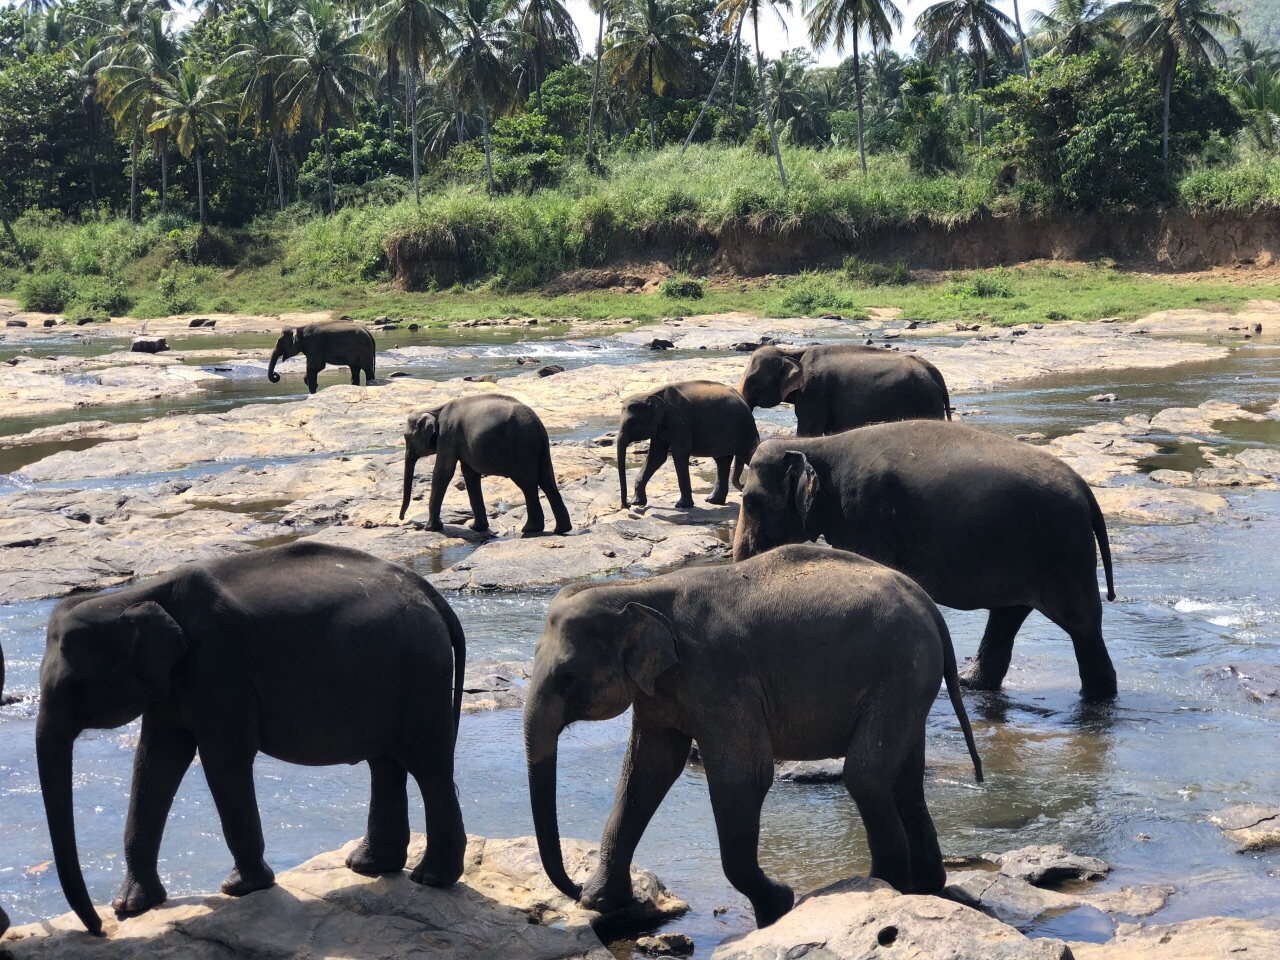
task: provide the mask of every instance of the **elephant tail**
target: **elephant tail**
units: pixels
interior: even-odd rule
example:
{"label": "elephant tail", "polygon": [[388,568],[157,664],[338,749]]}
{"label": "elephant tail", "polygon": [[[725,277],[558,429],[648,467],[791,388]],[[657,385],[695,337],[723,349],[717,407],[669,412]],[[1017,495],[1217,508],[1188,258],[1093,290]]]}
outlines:
{"label": "elephant tail", "polygon": [[453,654],[454,666],[452,711],[453,715],[455,742],[460,725],[460,719],[465,680],[466,652],[466,641],[462,625],[449,604],[434,588],[427,584],[430,598],[445,624],[449,634]]}
{"label": "elephant tail", "polygon": [[1104,570],[1107,587],[1107,599],[1113,602],[1116,598],[1113,581],[1112,561],[1106,524],[1103,514],[1091,489],[1085,484],[1085,490],[1091,514],[1092,530],[1097,541]]}
{"label": "elephant tail", "polygon": [[981,759],[977,749],[968,715],[961,695],[956,656],[949,631],[940,613],[937,613],[937,621],[943,645],[944,661],[944,678],[949,698],[960,724],[974,768],[975,778],[978,783],[984,782],[984,777]]}

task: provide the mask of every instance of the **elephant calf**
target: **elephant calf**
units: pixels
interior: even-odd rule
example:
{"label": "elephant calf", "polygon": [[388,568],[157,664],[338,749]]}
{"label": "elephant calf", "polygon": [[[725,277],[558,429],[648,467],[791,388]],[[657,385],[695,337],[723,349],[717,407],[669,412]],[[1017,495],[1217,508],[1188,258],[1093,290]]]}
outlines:
{"label": "elephant calf", "polygon": [[306,373],[304,379],[310,393],[315,394],[318,388],[318,375],[327,365],[346,366],[350,369],[352,385],[360,385],[360,371],[364,372],[366,386],[374,380],[376,348],[372,334],[364,327],[351,321],[331,320],[285,329],[278,340],[270,358],[267,376],[272,383],[278,383],[281,379],[275,368],[279,359],[289,359],[302,352],[306,358]]}
{"label": "elephant calf", "polygon": [[[368,761],[372,778],[367,833],[346,864],[362,874],[397,872],[405,865],[410,834],[405,777],[412,774],[424,796],[429,847],[411,875],[416,882],[448,887],[462,874],[466,838],[453,780],[454,749],[461,703],[466,641],[455,614],[432,586],[412,572],[355,550],[319,544],[296,543],[183,567],[125,590],[67,598],[52,613],[40,675],[41,697],[36,730],[38,769],[59,879],[69,903],[92,934],[102,931],[78,859],[72,801],[72,743],[83,730],[118,727],[142,716],[125,836],[126,875],[113,906],[120,916],[144,911],[167,899],[157,868],[162,835],[174,796],[197,751],[235,864],[221,891],[236,897],[273,885],[254,791],[253,764],[258,751],[287,762],[314,766]],[[355,704],[355,711],[335,709],[339,703]]]}
{"label": "elephant calf", "polygon": [[616,439],[617,461],[623,508],[628,507],[625,459],[628,445],[639,440],[650,440],[649,453],[635,488],[634,502],[638,507],[647,504],[646,484],[671,454],[680,490],[677,508],[693,508],[689,471],[689,457],[710,457],[716,459],[717,483],[707,502],[719,505],[726,503],[731,467],[737,459],[732,482],[741,490],[740,474],[760,441],[756,425],[750,409],[734,389],[709,381],[689,381],[669,385],[653,391],[630,396],[624,402]]}
{"label": "elephant calf", "polygon": [[825,538],[832,546],[856,552],[908,574],[939,604],[960,609],[988,609],[991,613],[975,660],[963,678],[969,687],[998,690],[1010,664],[1015,634],[1034,608],[1069,633],[1075,647],[1084,698],[1103,699],[1116,695],[1116,674],[1103,639],[1095,538],[1105,572],[1108,599],[1115,599],[1110,550],[1104,518],[1088,485],[1070,467],[1045,451],[973,428],[921,420],[866,427],[831,437],[768,441],[760,446],[750,465],[735,538],[734,559],[743,560],[782,544]]}
{"label": "elephant calf", "polygon": [[921,357],[860,345],[822,345],[803,348],[764,346],[754,352],[738,388],[748,406],[771,408],[785,402],[794,404],[799,437],[829,435],[875,423],[913,419],[950,419],[949,395],[944,379],[936,367]]}
{"label": "elephant calf", "polygon": [[481,394],[452,400],[433,410],[410,414],[405,433],[406,451],[400,519],[404,519],[410,503],[415,465],[420,458],[435,454],[429,505],[428,530],[437,531],[444,529],[440,516],[444,495],[460,464],[473,512],[472,529],[480,533],[488,530],[488,516],[481,486],[481,476],[506,476],[518,485],[526,500],[527,518],[523,531],[524,536],[543,534],[546,520],[538,496],[539,487],[546,496],[556,521],[555,534],[570,532],[572,523],[557,487],[547,432],[535,410],[507,395]]}
{"label": "elephant calf", "polygon": [[[871,874],[906,892],[937,893],[945,884],[945,869],[923,790],[926,720],[944,677],[980,781],[981,767],[957,683],[955,658],[945,622],[927,594],[907,577],[856,555],[813,546],[791,546],[734,566],[691,568],[641,582],[568,586],[553,599],[536,652],[525,712],[525,735],[533,818],[542,864],[556,888],[591,909],[612,910],[633,898],[629,866],[644,829],[684,767],[692,741],[697,740],[705,766],[725,877],[751,901],[759,926],[771,925],[794,905],[792,890],[766,877],[758,863],[759,812],[773,779],[774,761],[845,757],[844,781],[864,821],[872,859]],[[609,720],[633,706],[631,737],[595,873],[580,889],[564,870],[556,812],[557,740],[566,726],[581,720]]]}

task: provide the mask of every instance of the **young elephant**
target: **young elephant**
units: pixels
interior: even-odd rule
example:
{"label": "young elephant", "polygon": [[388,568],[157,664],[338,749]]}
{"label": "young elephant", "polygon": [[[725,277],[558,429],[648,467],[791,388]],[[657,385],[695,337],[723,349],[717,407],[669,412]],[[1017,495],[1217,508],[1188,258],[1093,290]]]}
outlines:
{"label": "young elephant", "polygon": [[8,930],[10,923],[9,917],[1,907],[0,910],[0,937]]}
{"label": "young elephant", "polygon": [[306,372],[304,381],[312,395],[318,390],[317,375],[328,365],[350,367],[352,385],[360,385],[360,372],[364,371],[366,387],[374,379],[376,350],[373,337],[367,329],[351,321],[331,320],[283,330],[271,355],[267,376],[272,383],[278,383],[281,379],[275,368],[279,359],[289,359],[302,352],[306,358]]}
{"label": "young elephant", "polygon": [[[466,838],[453,780],[453,756],[462,695],[465,641],[459,621],[441,596],[417,574],[358,551],[320,544],[297,543],[180,567],[153,580],[120,591],[68,598],[51,615],[40,677],[41,695],[36,732],[38,769],[59,879],[68,902],[90,932],[101,933],[101,921],[88,894],[78,859],[72,801],[73,740],[85,729],[116,728],[142,716],[125,836],[126,876],[112,905],[120,916],[144,911],[167,899],[156,867],[162,835],[174,796],[197,751],[235,864],[221,891],[236,897],[273,885],[252,780],[256,753],[307,766],[368,762],[372,780],[367,833],[347,865],[360,874],[398,872],[405,864],[410,836],[405,775],[413,775],[426,801],[428,848],[411,879],[434,886],[450,886],[462,873]],[[334,709],[338,703],[356,703],[357,711]]]}
{"label": "young elephant", "polygon": [[949,397],[945,381],[937,368],[919,356],[859,345],[824,345],[801,348],[762,347],[754,352],[738,389],[748,406],[771,408],[785,401],[794,404],[799,437],[829,435],[875,423],[913,419],[950,419]]}
{"label": "young elephant", "polygon": [[[533,820],[543,868],[557,888],[590,909],[611,910],[631,900],[630,862],[646,826],[683,768],[693,739],[702,753],[726,878],[751,901],[759,926],[771,925],[794,905],[792,890],[766,877],[757,863],[760,814],[777,759],[809,760],[845,756],[844,781],[864,821],[872,859],[871,874],[906,892],[934,893],[945,885],[945,869],[923,791],[926,720],[944,677],[980,781],[981,767],[956,681],[955,659],[945,622],[926,594],[905,576],[853,554],[810,546],[792,546],[734,566],[692,568],[643,581],[566,587],[553,599],[537,649],[524,717]],[[631,735],[597,869],[581,889],[569,879],[563,865],[556,810],[557,740],[566,725],[583,720],[608,720],[633,707]]]}
{"label": "young elephant", "polygon": [[405,433],[406,451],[400,519],[404,520],[411,498],[414,469],[419,458],[436,455],[429,500],[428,530],[443,530],[440,513],[444,495],[460,464],[473,512],[472,530],[483,533],[490,528],[481,486],[481,476],[507,476],[518,485],[526,500],[527,519],[522,532],[526,536],[544,533],[545,517],[538,495],[539,488],[545,493],[556,522],[555,533],[564,534],[573,529],[570,517],[558,490],[546,430],[535,410],[507,395],[483,394],[454,399],[433,410],[410,414]]}
{"label": "young elephant", "polygon": [[622,507],[628,507],[625,459],[628,445],[648,438],[651,442],[646,461],[635,487],[634,503],[640,507],[647,503],[646,484],[671,454],[681,494],[676,507],[693,508],[689,471],[689,457],[713,457],[717,467],[717,483],[707,502],[719,505],[726,503],[731,467],[737,458],[732,482],[741,491],[740,475],[759,442],[757,428],[750,409],[734,389],[709,381],[689,381],[674,384],[646,393],[632,395],[624,401],[616,441]]}
{"label": "young elephant", "polygon": [[1104,699],[1116,694],[1116,674],[1102,637],[1102,605],[1097,587],[1095,538],[1105,572],[1108,599],[1115,599],[1106,524],[1090,488],[1069,466],[1043,450],[975,429],[920,420],[866,427],[832,437],[770,441],[761,445],[750,465],[735,538],[734,559],[743,560],[782,544],[825,538],[832,546],[857,552],[903,572],[920,584],[938,604],[959,609],[991,610],[976,659],[963,677],[967,685],[984,690],[998,690],[1007,671],[1017,630],[1034,608],[1072,636],[1085,698]]}

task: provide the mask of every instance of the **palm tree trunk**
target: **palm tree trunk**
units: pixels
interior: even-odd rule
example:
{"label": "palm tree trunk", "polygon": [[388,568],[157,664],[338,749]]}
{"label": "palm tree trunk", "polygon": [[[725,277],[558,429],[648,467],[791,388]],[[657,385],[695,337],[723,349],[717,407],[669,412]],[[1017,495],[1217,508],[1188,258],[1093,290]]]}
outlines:
{"label": "palm tree trunk", "polygon": [[787,185],[787,180],[776,135],[772,110],[769,107],[765,86],[763,57],[760,48],[758,32],[758,18],[753,18],[754,37],[756,52],[759,90],[761,110],[765,118],[777,164],[782,185],[785,189]]}
{"label": "palm tree trunk", "polygon": [[740,37],[740,31],[739,36],[734,45],[734,60],[735,66],[731,91],[730,103],[729,108],[731,117],[737,118],[736,110],[740,71],[742,55]]}
{"label": "palm tree trunk", "polygon": [[489,194],[493,194],[494,186],[490,144],[488,107],[482,101],[481,108],[481,120],[486,164],[487,186]]}
{"label": "palm tree trunk", "polygon": [[1176,67],[1176,59],[1165,72],[1163,79],[1163,104],[1161,157],[1163,170],[1167,175],[1169,166],[1169,126],[1173,78]]}
{"label": "palm tree trunk", "polygon": [[[29,264],[25,252],[20,245],[4,207],[4,203],[0,199],[0,225],[8,238],[15,251],[24,264]],[[0,664],[0,673],[2,673],[2,664]]]}
{"label": "palm tree trunk", "polygon": [[606,8],[607,0],[598,0],[600,6],[596,52],[596,61],[594,69],[593,89],[588,120],[587,143],[587,154],[592,156],[594,148],[594,127],[596,107],[599,90]]}
{"label": "palm tree trunk", "polygon": [[277,137],[273,134],[271,142],[271,149],[274,156],[277,176],[278,200],[280,212],[284,210],[286,205],[286,199],[283,170],[281,161],[280,152],[277,146]]}
{"label": "palm tree trunk", "polygon": [[332,161],[328,128],[325,127],[322,134],[325,150],[327,181],[328,181],[329,203],[329,212],[331,216],[336,212],[335,195],[332,166]]}
{"label": "palm tree trunk", "polygon": [[690,144],[706,112],[712,103],[720,81],[729,59],[733,54],[735,45],[739,37],[743,20],[740,16],[734,35],[734,39],[719,69],[707,98],[703,105],[682,146],[682,156]]}
{"label": "palm tree trunk", "polygon": [[1014,19],[1017,32],[1019,38],[1024,74],[1024,78],[1030,79],[1029,62],[1029,54],[1025,35],[1021,24],[1018,0],[1013,0]]}
{"label": "palm tree trunk", "polygon": [[651,149],[656,151],[656,142],[654,112],[654,92],[652,51],[648,52],[647,59],[648,85],[648,114]]}
{"label": "palm tree trunk", "polygon": [[977,68],[977,85],[979,94],[978,115],[978,129],[979,149],[981,153],[984,149],[984,108],[981,96],[984,86],[985,65],[980,62],[976,64]]}
{"label": "palm tree trunk", "polygon": [[202,163],[199,141],[197,140],[195,147],[195,156],[197,173],[198,191],[198,207],[200,228],[204,229],[206,225]]}
{"label": "palm tree trunk", "polygon": [[138,144],[135,136],[131,146],[131,179],[130,202],[130,220],[136,222],[137,218],[137,176]]}
{"label": "palm tree trunk", "polygon": [[535,86],[535,92],[537,111],[543,113],[543,103],[541,91],[542,75],[541,67],[542,55],[541,43],[535,47],[533,61],[533,79]]}
{"label": "palm tree trunk", "polygon": [[867,169],[864,142],[864,102],[860,60],[858,46],[858,37],[859,29],[854,29],[853,34],[852,49],[855,89],[856,101],[858,146],[862,173],[866,175]]}
{"label": "palm tree trunk", "polygon": [[416,105],[416,75],[417,63],[412,63],[407,72],[407,83],[410,88],[409,97],[410,101],[412,164],[413,183],[415,194],[415,200],[420,206],[419,177],[418,120]]}
{"label": "palm tree trunk", "polygon": [[158,150],[160,155],[161,173],[161,213],[167,213],[167,192],[168,178],[167,155],[167,142],[163,130],[158,140]]}

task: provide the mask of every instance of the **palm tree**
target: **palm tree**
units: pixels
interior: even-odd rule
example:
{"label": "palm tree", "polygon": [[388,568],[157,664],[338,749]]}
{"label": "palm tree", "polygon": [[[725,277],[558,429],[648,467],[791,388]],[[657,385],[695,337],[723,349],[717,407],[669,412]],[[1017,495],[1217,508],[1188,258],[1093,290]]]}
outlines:
{"label": "palm tree", "polygon": [[902,28],[903,14],[891,0],[814,0],[806,2],[804,11],[808,22],[810,40],[819,50],[833,44],[838,53],[843,54],[847,41],[852,47],[859,153],[862,172],[867,170],[864,140],[864,93],[858,42],[861,34],[866,33],[873,50],[877,50],[891,41],[895,31]]}
{"label": "palm tree", "polygon": [[514,78],[509,67],[509,53],[516,42],[515,25],[505,0],[460,0],[452,19],[449,43],[443,59],[442,79],[455,87],[472,110],[480,113],[488,189],[491,194],[494,189],[490,135],[491,117],[495,107],[503,106],[514,91]]}
{"label": "palm tree", "polygon": [[224,62],[229,69],[244,67],[247,77],[242,93],[240,112],[241,122],[252,120],[256,135],[269,137],[268,179],[274,164],[277,181],[278,207],[284,211],[286,203],[283,168],[279,147],[282,119],[279,107],[277,57],[291,52],[287,0],[245,0],[238,12],[240,42]]}
{"label": "palm tree", "polygon": [[735,26],[739,18],[750,18],[752,23],[757,64],[756,70],[759,89],[760,106],[769,134],[783,187],[787,187],[787,179],[780,152],[773,117],[768,108],[768,100],[765,89],[765,69],[759,41],[759,23],[761,14],[766,6],[775,16],[785,31],[786,27],[781,11],[792,11],[792,0],[720,0],[715,11],[726,15],[725,29]]}
{"label": "palm tree", "polygon": [[1122,0],[1111,9],[1127,27],[1127,42],[1132,49],[1151,53],[1159,57],[1159,72],[1163,101],[1162,138],[1162,166],[1168,171],[1169,125],[1172,88],[1178,62],[1181,56],[1203,62],[1223,62],[1226,57],[1225,50],[1214,35],[1215,30],[1237,38],[1240,32],[1238,24],[1233,15],[1216,12],[1211,0]]}
{"label": "palm tree", "polygon": [[367,74],[359,36],[350,32],[345,11],[328,0],[306,0],[289,24],[294,52],[272,57],[271,69],[278,71],[283,94],[280,101],[285,131],[293,132],[305,123],[320,131],[325,152],[330,215],[336,211],[329,132],[333,127],[354,119],[355,103]]}
{"label": "palm tree", "polygon": [[648,120],[651,149],[657,150],[654,112],[654,97],[663,93],[668,86],[678,86],[683,76],[688,39],[696,29],[696,23],[690,15],[676,12],[670,0],[638,0],[613,27],[609,46],[604,55],[615,72],[628,80],[634,90],[643,84],[647,91]]}
{"label": "palm tree", "polygon": [[1238,81],[1253,85],[1260,74],[1272,74],[1280,64],[1280,52],[1270,48],[1264,48],[1256,42],[1248,38],[1241,38],[1231,58],[1232,78]]}
{"label": "palm tree", "polygon": [[1112,10],[1104,0],[1053,0],[1047,12],[1032,14],[1032,24],[1038,33],[1032,38],[1047,48],[1047,52],[1067,56],[1081,55],[1108,44],[1117,42],[1121,39]]}
{"label": "palm tree", "polygon": [[1246,120],[1247,128],[1260,148],[1273,153],[1280,145],[1280,72],[1267,72],[1257,71],[1252,82],[1238,81],[1232,92],[1233,103]]}
{"label": "palm tree", "polygon": [[221,78],[217,74],[203,71],[191,58],[183,61],[177,75],[162,82],[156,96],[156,106],[147,132],[163,130],[173,135],[181,155],[187,159],[194,155],[197,175],[199,224],[202,228],[206,226],[202,156],[202,147],[206,142],[225,143],[226,133],[223,118],[236,110],[232,104],[220,99],[218,86]]}
{"label": "palm tree", "polygon": [[812,99],[808,84],[805,65],[802,60],[787,52],[766,66],[766,89],[770,97],[769,109],[773,117],[783,125],[785,130],[789,124],[796,142],[804,141],[813,124]]}
{"label": "palm tree", "polygon": [[[1012,55],[1012,44],[1006,29],[1013,24],[1009,17],[994,7],[989,0],[942,0],[926,9],[916,20],[917,42],[923,44],[926,61],[936,64],[958,48],[963,39],[967,42],[969,55],[975,68],[979,93],[983,90],[989,50],[1006,59]],[[978,134],[979,150],[984,149],[984,110],[980,99],[978,115]]]}
{"label": "palm tree", "polygon": [[1013,20],[1019,41],[1019,50],[1025,79],[1030,79],[1030,59],[1026,37],[1023,31],[1020,15],[1018,0],[1013,0]]}
{"label": "palm tree", "polygon": [[592,10],[598,14],[598,26],[597,43],[595,49],[595,59],[592,96],[588,119],[587,138],[587,152],[590,157],[594,151],[594,141],[595,117],[600,85],[601,66],[603,57],[606,20],[610,12],[611,5],[616,4],[617,0],[589,0]]}
{"label": "palm tree", "polygon": [[578,33],[571,14],[560,0],[525,0],[519,15],[518,29],[532,55],[532,79],[538,111],[543,110],[541,87],[546,75],[546,61],[550,52],[556,52],[569,61],[576,60],[578,53]]}
{"label": "palm tree", "polygon": [[[727,63],[738,53],[743,19],[739,18],[733,32],[733,37],[730,43],[728,51],[717,73],[707,97],[700,111],[682,145],[682,155],[687,149],[697,131],[706,112],[712,104]],[[737,69],[735,65],[735,95],[736,93]]]}
{"label": "palm tree", "polygon": [[91,202],[97,207],[96,178],[96,167],[99,151],[99,136],[101,125],[98,96],[99,72],[106,59],[107,52],[99,36],[85,32],[67,46],[67,61],[63,71],[80,89],[81,108],[84,112],[90,143],[89,173]]}

